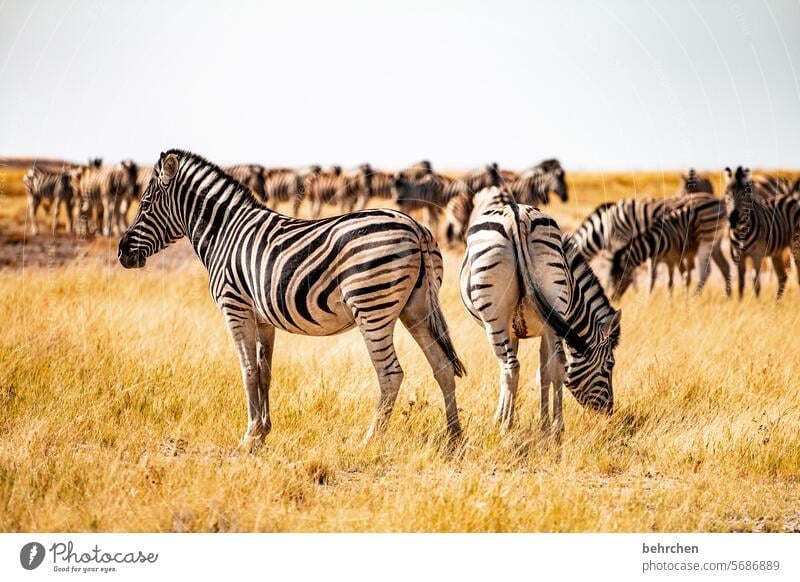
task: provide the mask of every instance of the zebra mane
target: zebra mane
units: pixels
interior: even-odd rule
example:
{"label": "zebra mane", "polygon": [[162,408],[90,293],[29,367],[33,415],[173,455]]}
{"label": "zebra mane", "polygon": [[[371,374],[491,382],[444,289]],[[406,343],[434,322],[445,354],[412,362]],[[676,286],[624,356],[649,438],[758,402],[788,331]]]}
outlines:
{"label": "zebra mane", "polygon": [[[157,167],[167,155],[174,154],[182,161],[186,159],[199,163],[204,166],[210,168],[222,177],[235,184],[235,190],[236,194],[240,194],[243,199],[256,205],[266,210],[266,207],[260,204],[253,194],[250,189],[243,185],[215,163],[200,155],[189,151],[176,148],[172,148],[163,154],[159,159],[156,165]],[[157,170],[154,170],[154,176],[158,175]]]}

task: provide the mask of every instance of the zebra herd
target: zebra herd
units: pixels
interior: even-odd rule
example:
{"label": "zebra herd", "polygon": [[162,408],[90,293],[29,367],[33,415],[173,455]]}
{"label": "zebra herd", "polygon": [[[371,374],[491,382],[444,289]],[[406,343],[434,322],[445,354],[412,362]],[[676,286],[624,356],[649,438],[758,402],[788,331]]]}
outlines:
{"label": "zebra herd", "polygon": [[[781,281],[779,298],[785,284],[784,251],[790,246],[796,262],[800,257],[800,198],[797,187],[774,179],[754,180],[746,169],[729,170],[725,200],[714,197],[711,184],[690,171],[678,196],[664,201],[628,200],[599,206],[573,234],[564,233],[554,219],[537,208],[554,195],[568,199],[563,169],[552,159],[518,175],[490,164],[455,180],[438,174],[424,161],[394,175],[374,172],[366,165],[359,168],[363,181],[345,191],[340,187],[341,169],[310,168],[304,175],[286,169],[270,173],[246,167],[225,170],[195,154],[178,149],[162,153],[143,192],[136,217],[119,240],[118,259],[124,268],[142,268],[150,257],[185,235],[208,272],[210,293],[223,314],[238,353],[247,402],[248,424],[241,444],[248,449],[263,442],[272,427],[269,402],[275,330],[311,336],[334,335],[357,326],[365,342],[377,376],[380,394],[367,439],[384,432],[404,376],[394,345],[394,328],[400,319],[422,350],[444,397],[447,432],[452,442],[461,435],[455,379],[467,373],[452,343],[438,297],[443,277],[442,253],[431,230],[397,209],[362,208],[373,194],[394,198],[402,210],[423,209],[434,226],[446,208],[449,239],[463,241],[466,247],[460,275],[460,293],[465,308],[484,329],[501,371],[496,420],[504,431],[512,426],[520,364],[517,357],[519,339],[540,337],[540,411],[543,430],[557,438],[563,433],[562,392],[564,385],[582,406],[610,415],[614,407],[612,375],[621,334],[621,311],[614,308],[588,262],[603,251],[611,257],[612,298],[619,298],[633,279],[633,269],[647,260],[685,273],[688,286],[696,258],[700,264],[699,293],[714,260],[730,286],[730,269],[720,249],[726,226],[742,289],[744,257],[751,256],[757,272],[762,258],[771,257]],[[310,220],[282,215],[264,204],[274,186],[285,200],[296,199],[300,182],[304,192],[320,205],[345,200],[349,212],[329,218]],[[256,174],[264,179],[247,183]]]}
{"label": "zebra herd", "polygon": [[[499,169],[495,163],[456,178],[434,171],[430,162],[424,160],[399,172],[380,171],[366,163],[348,172],[336,165],[324,170],[319,164],[300,169],[264,167],[255,163],[223,167],[228,174],[246,187],[260,204],[274,209],[281,203],[291,203],[293,216],[299,216],[301,204],[307,202],[310,219],[319,218],[325,205],[336,206],[342,214],[365,209],[371,200],[383,203],[394,200],[403,212],[421,211],[427,225],[437,232],[442,215],[465,211],[474,193],[485,187],[501,184],[523,202],[539,205],[548,203],[551,191],[564,201],[568,198],[565,176],[558,160],[547,160],[521,173]],[[29,200],[29,218],[31,234],[38,234],[37,211],[40,206],[52,207],[52,228],[55,233],[61,213],[67,232],[73,232],[76,215],[81,233],[108,236],[122,233],[127,227],[129,210],[150,181],[152,170],[128,160],[115,164],[103,164],[102,159],[96,158],[83,165],[65,164],[59,168],[33,166],[26,175],[24,181]]]}

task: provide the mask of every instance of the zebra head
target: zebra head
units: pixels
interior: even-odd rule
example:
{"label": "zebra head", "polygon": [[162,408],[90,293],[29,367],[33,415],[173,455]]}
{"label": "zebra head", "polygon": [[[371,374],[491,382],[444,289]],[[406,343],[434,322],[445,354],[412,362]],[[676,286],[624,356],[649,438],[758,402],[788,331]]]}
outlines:
{"label": "zebra head", "polygon": [[613,412],[613,371],[615,364],[614,352],[619,343],[620,335],[621,310],[614,310],[609,307],[605,317],[598,320],[599,327],[593,341],[587,342],[587,345],[577,347],[567,344],[567,357],[566,386],[582,406],[609,414]]}
{"label": "zebra head", "polygon": [[541,172],[544,178],[543,183],[547,192],[552,192],[556,194],[562,202],[568,202],[568,191],[565,173],[560,163],[557,159],[550,159],[542,162],[535,168]]}
{"label": "zebra head", "polygon": [[177,186],[177,176],[180,165],[179,156],[171,152],[162,155],[156,164],[149,184],[142,196],[137,214],[132,224],[120,239],[118,250],[118,259],[122,266],[129,269],[144,267],[148,257],[158,252],[184,235],[173,194]]}
{"label": "zebra head", "polygon": [[730,224],[733,229],[744,225],[748,223],[753,201],[753,183],[748,169],[739,166],[734,173],[730,168],[725,168],[728,179],[725,194],[725,202]]}
{"label": "zebra head", "polygon": [[615,252],[611,260],[611,266],[609,276],[609,285],[613,290],[612,299],[616,301],[620,299],[633,281],[635,270],[638,265],[631,255],[632,246],[626,245]]}

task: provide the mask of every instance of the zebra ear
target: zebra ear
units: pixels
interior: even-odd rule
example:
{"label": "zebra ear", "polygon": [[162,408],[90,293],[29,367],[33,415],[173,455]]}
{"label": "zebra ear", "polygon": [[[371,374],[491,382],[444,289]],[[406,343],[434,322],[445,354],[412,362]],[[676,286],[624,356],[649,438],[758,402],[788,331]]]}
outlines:
{"label": "zebra ear", "polygon": [[159,178],[164,185],[168,185],[177,173],[179,165],[178,158],[175,154],[170,154],[163,160]]}

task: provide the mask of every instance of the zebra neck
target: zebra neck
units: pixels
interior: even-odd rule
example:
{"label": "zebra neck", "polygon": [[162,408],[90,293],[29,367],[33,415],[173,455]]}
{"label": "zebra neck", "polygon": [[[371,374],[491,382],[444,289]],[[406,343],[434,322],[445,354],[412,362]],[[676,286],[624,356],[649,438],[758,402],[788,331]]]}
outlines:
{"label": "zebra neck", "polygon": [[275,213],[257,203],[250,192],[240,184],[222,173],[213,176],[202,172],[198,177],[194,178],[187,188],[181,188],[180,206],[185,233],[196,253],[206,267],[225,249],[230,247],[226,243],[237,236],[247,225],[266,220]]}

